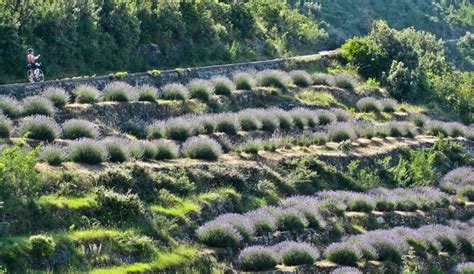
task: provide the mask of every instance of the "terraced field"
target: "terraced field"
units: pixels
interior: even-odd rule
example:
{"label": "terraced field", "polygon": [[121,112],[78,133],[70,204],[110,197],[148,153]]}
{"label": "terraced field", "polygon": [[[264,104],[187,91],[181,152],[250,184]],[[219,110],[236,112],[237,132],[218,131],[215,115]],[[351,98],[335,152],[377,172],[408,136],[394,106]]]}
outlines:
{"label": "terraced field", "polygon": [[389,98],[385,89],[362,82],[357,75],[338,72],[333,66],[328,73],[315,72],[309,65],[301,70],[269,70],[237,72],[231,77],[217,76],[209,80],[194,79],[184,85],[177,83],[160,86],[132,86],[124,82],[112,82],[100,91],[92,86],[80,86],[69,92],[52,87],[40,95],[18,100],[6,96],[0,97],[1,179],[0,267],[10,272],[37,272],[148,273],[165,272],[232,273],[236,271],[262,271],[277,270],[302,273],[398,273],[402,271],[413,273],[460,271],[472,268],[474,236],[472,217],[474,213],[473,127],[442,120],[422,107],[399,102]]}

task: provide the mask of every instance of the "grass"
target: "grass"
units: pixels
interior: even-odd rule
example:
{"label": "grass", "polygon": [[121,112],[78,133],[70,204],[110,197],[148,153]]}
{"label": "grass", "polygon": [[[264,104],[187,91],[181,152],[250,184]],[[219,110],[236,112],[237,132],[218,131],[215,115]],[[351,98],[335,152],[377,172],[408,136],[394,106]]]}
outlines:
{"label": "grass", "polygon": [[96,269],[89,273],[96,274],[106,274],[137,273],[149,273],[153,272],[162,271],[172,267],[177,266],[189,265],[195,262],[200,256],[200,252],[195,248],[190,246],[182,245],[175,249],[167,252],[167,251],[160,252],[156,257],[151,263],[136,263],[129,265],[125,265],[116,267]]}
{"label": "grass", "polygon": [[175,205],[171,207],[165,207],[161,205],[155,205],[151,206],[151,209],[154,213],[163,214],[167,216],[174,217],[184,220],[188,219],[187,215],[191,212],[198,212],[200,211],[200,207],[197,203],[190,199],[186,199],[188,200],[182,200],[180,201]]}
{"label": "grass", "polygon": [[336,107],[336,106],[344,108],[346,107],[336,99],[333,95],[328,92],[316,92],[310,89],[303,89],[298,93],[297,98],[302,102],[321,106],[326,107]]}
{"label": "grass", "polygon": [[97,228],[99,229],[82,230],[74,231],[66,235],[67,238],[73,241],[80,242],[96,241],[99,240],[112,239],[118,237],[124,233],[126,233],[125,232],[113,229]]}
{"label": "grass", "polygon": [[52,195],[47,195],[45,196],[41,196],[37,201],[37,205],[48,206],[53,206],[61,209],[65,208],[74,209],[78,209],[90,207],[94,207],[96,204],[95,197],[91,195],[92,196],[78,197],[67,197]]}

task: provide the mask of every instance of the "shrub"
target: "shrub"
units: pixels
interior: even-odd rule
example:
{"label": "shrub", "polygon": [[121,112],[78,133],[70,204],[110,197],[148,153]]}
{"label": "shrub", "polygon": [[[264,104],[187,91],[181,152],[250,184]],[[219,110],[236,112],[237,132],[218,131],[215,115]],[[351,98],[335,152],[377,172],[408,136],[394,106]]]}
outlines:
{"label": "shrub", "polygon": [[291,129],[293,124],[293,120],[291,116],[288,112],[283,111],[279,109],[272,109],[271,111],[274,116],[278,121],[279,126],[281,130],[283,130],[287,131]]}
{"label": "shrub", "polygon": [[213,117],[203,116],[199,118],[197,123],[198,125],[196,128],[197,133],[200,134],[210,134],[214,133],[215,129],[215,125],[213,119]]}
{"label": "shrub", "polygon": [[235,84],[229,79],[226,77],[218,76],[211,78],[211,81],[213,85],[214,93],[218,95],[231,96],[233,92],[236,88]]}
{"label": "shrub", "polygon": [[219,144],[215,141],[210,139],[197,137],[193,137],[185,142],[183,145],[183,152],[184,156],[190,158],[195,159],[199,159],[213,161],[217,161],[222,153],[222,150]]}
{"label": "shrub", "polygon": [[216,131],[225,133],[229,135],[235,135],[238,133],[239,127],[238,129],[238,124],[234,115],[230,114],[221,114],[223,115],[219,115],[216,119],[217,120],[216,125]]}
{"label": "shrub", "polygon": [[104,87],[103,94],[104,92],[104,101],[125,102],[127,102],[132,101],[136,99],[136,92],[134,88],[128,84],[127,83],[118,81],[119,82],[114,82],[110,83]]}
{"label": "shrub", "polygon": [[323,73],[314,73],[312,76],[312,80],[314,85],[320,85],[329,86],[332,81],[331,76],[327,74]]}
{"label": "shrub", "polygon": [[466,135],[465,130],[466,132],[465,126],[460,123],[456,122],[451,122],[446,124],[446,128],[448,132],[449,136],[454,137],[463,137]]}
{"label": "shrub", "polygon": [[350,120],[351,118],[350,114],[346,111],[341,109],[331,109],[331,111],[334,115],[336,117],[336,121],[341,122],[346,122]]}
{"label": "shrub", "polygon": [[406,211],[413,212],[417,210],[418,208],[417,204],[414,201],[410,200],[401,200],[403,201],[399,201],[396,205],[396,209],[402,211]]}
{"label": "shrub", "polygon": [[185,86],[184,86],[180,84],[174,84],[168,84],[161,88],[161,98],[165,100],[176,100],[185,101],[188,99],[189,95],[188,91]]}
{"label": "shrub", "polygon": [[397,101],[392,99],[385,98],[380,101],[381,109],[383,111],[389,113],[396,112],[399,107],[398,103]]}
{"label": "shrub", "polygon": [[354,90],[354,89],[357,85],[357,81],[352,75],[346,74],[338,74],[333,77],[333,85],[340,88],[350,90]]}
{"label": "shrub", "polygon": [[260,246],[254,246],[243,249],[239,257],[239,266],[242,271],[263,271],[267,270],[274,269],[277,264],[277,259],[275,253],[271,249]]}
{"label": "shrub", "polygon": [[320,110],[316,112],[318,117],[319,125],[324,126],[329,124],[336,120],[336,118],[334,114],[329,111],[325,110]]}
{"label": "shrub", "polygon": [[430,134],[434,136],[438,136],[445,137],[449,136],[448,131],[446,125],[446,123],[438,121],[430,121],[425,124],[425,131]]}
{"label": "shrub", "polygon": [[202,226],[197,229],[197,234],[199,241],[209,246],[214,247],[236,247],[240,246],[242,241],[242,237],[236,229],[232,225],[225,223],[209,222]]}
{"label": "shrub", "polygon": [[258,154],[259,150],[260,150],[262,145],[262,141],[260,140],[249,140],[244,144],[237,147],[235,148],[236,152],[243,152],[251,154]]}
{"label": "shrub", "polygon": [[147,127],[147,137],[151,139],[158,139],[163,137],[164,135],[163,131],[164,123],[161,121],[156,121]]}
{"label": "shrub", "polygon": [[36,115],[53,116],[55,112],[53,104],[47,99],[43,97],[37,96],[31,96],[33,97],[28,97],[23,100],[22,103],[22,114],[25,116]]}
{"label": "shrub", "polygon": [[363,274],[363,272],[358,269],[354,267],[338,267],[329,274]]}
{"label": "shrub", "polygon": [[43,94],[42,96],[47,98],[56,108],[62,108],[67,104],[68,104],[70,100],[70,96],[64,89],[58,88],[48,88]]}
{"label": "shrub", "polygon": [[313,264],[315,260],[319,257],[319,251],[314,247],[309,244],[305,243],[300,243],[294,242],[286,241],[280,243],[273,248],[277,251],[282,263],[287,266],[292,266],[309,264]]}
{"label": "shrub", "polygon": [[137,141],[139,142],[135,142],[131,148],[130,152],[132,156],[136,159],[147,160],[155,159],[156,155],[156,148],[154,143],[153,142],[145,141]]}
{"label": "shrub", "polygon": [[44,258],[49,256],[53,254],[55,250],[56,246],[56,244],[51,236],[41,235],[35,235],[29,237],[27,243],[30,253],[34,256],[38,258]]}
{"label": "shrub", "polygon": [[255,117],[255,115],[244,113],[240,115],[239,116],[239,121],[241,129],[245,131],[254,131],[259,129],[260,128],[260,124],[259,120]]}
{"label": "shrub", "polygon": [[156,150],[155,159],[158,160],[165,160],[174,159],[178,157],[178,153],[179,149],[177,145],[175,143],[162,140],[156,142],[156,146],[155,144]]}
{"label": "shrub", "polygon": [[132,121],[125,121],[121,127],[121,130],[123,133],[131,135],[139,139],[143,139],[147,137],[147,129],[144,125],[143,123]]}
{"label": "shrub", "polygon": [[[304,120],[307,126],[312,128],[318,125],[319,123],[319,118],[318,113],[304,108],[297,108],[291,111],[295,114],[297,118],[298,116],[300,120]],[[298,125],[298,128],[301,128],[301,125]],[[303,122],[299,122],[297,123],[301,123]]]}
{"label": "shrub", "polygon": [[198,99],[205,102],[209,101],[210,97],[212,96],[213,90],[212,84],[209,81],[201,79],[194,79],[189,82],[187,86],[189,92],[190,98],[193,98]]}
{"label": "shrub", "polygon": [[63,132],[63,138],[74,140],[72,139],[89,138],[94,139],[98,137],[99,133],[95,124],[86,120],[78,119],[71,119],[66,121],[62,124]]}
{"label": "shrub", "polygon": [[44,147],[39,154],[39,159],[53,166],[58,166],[60,165],[66,160],[67,156],[65,152],[64,148],[61,147],[56,145],[50,145],[45,147]]}
{"label": "shrub", "polygon": [[0,138],[8,138],[11,136],[12,126],[12,121],[8,118],[0,113]]}
{"label": "shrub", "polygon": [[356,105],[359,111],[366,112],[373,112],[377,113],[381,111],[382,110],[382,106],[380,102],[376,99],[371,97],[367,97],[360,99],[356,104]]}
{"label": "shrub", "polygon": [[241,90],[252,90],[255,85],[256,81],[254,77],[251,74],[243,72],[238,72],[233,75],[233,82],[235,83],[236,87],[236,89]]}
{"label": "shrub", "polygon": [[305,116],[302,112],[294,110],[291,111],[291,116],[293,123],[295,127],[301,130],[303,130],[307,124],[307,121]]}
{"label": "shrub", "polygon": [[17,100],[14,99],[14,98],[2,95],[0,95],[0,112],[1,112],[6,116],[11,119],[14,119],[18,117],[21,113],[21,109],[20,105]]}
{"label": "shrub", "polygon": [[[165,122],[163,127],[164,135],[166,138],[178,141],[184,141],[190,137],[192,135],[192,131],[191,126],[188,122],[188,121],[182,118],[173,118],[175,119],[170,119]],[[154,132],[155,135],[158,132]]]}
{"label": "shrub", "polygon": [[424,114],[418,113],[412,113],[414,114],[410,114],[409,119],[415,126],[419,127],[423,127],[428,119]]}
{"label": "shrub", "polygon": [[104,147],[100,143],[93,140],[87,139],[81,139],[70,144],[69,150],[69,156],[68,158],[74,162],[94,165],[101,163],[107,159],[107,152]]}
{"label": "shrub", "polygon": [[335,263],[346,266],[356,266],[359,259],[361,255],[359,250],[347,244],[341,243],[333,243],[326,248],[325,255],[327,259]]}
{"label": "shrub", "polygon": [[370,139],[374,137],[375,135],[375,128],[374,130],[375,125],[369,122],[363,121],[359,121],[361,122],[356,122],[354,126],[354,129],[358,137]]}
{"label": "shrub", "polygon": [[136,220],[143,217],[145,213],[144,205],[140,199],[137,194],[127,193],[124,194],[115,192],[115,191],[102,188],[97,189],[97,200],[98,208],[102,211],[98,215],[106,221],[109,222],[113,221],[124,224],[129,224],[132,220]]}
{"label": "shrub", "polygon": [[271,112],[262,112],[257,115],[261,125],[261,130],[271,133],[275,132],[279,126],[277,118],[273,116]]}
{"label": "shrub", "polygon": [[278,88],[284,92],[288,91],[287,90],[289,79],[288,75],[285,72],[277,70],[264,70],[259,72],[258,72],[256,76],[257,78],[257,85],[265,87],[273,87]]}
{"label": "shrub", "polygon": [[144,85],[140,87],[138,93],[138,101],[156,102],[156,100],[158,96],[158,90],[154,87],[148,85]]}
{"label": "shrub", "polygon": [[280,212],[277,217],[276,225],[279,230],[282,231],[302,231],[305,227],[306,226],[304,218],[296,213],[295,212],[287,211],[283,211],[285,212]]}
{"label": "shrub", "polygon": [[130,144],[129,140],[113,137],[109,137],[103,140],[102,141],[102,142],[107,152],[109,162],[124,162],[128,160],[129,158],[129,148]]}
{"label": "shrub", "polygon": [[312,79],[310,74],[305,71],[301,70],[294,70],[290,72],[290,74],[292,81],[296,86],[303,87],[307,87],[312,84]]}
{"label": "shrub", "polygon": [[379,211],[386,212],[390,212],[394,210],[395,209],[395,205],[393,202],[383,199],[381,199],[376,201],[375,209]]}
{"label": "shrub", "polygon": [[328,129],[329,140],[333,141],[334,142],[341,142],[347,140],[352,140],[356,138],[356,135],[354,131],[353,126],[351,123],[343,122],[342,123],[338,123],[330,125]]}
{"label": "shrub", "polygon": [[95,88],[91,86],[85,85],[81,85],[74,89],[73,94],[74,94],[76,103],[85,104],[91,104],[96,103],[99,99],[99,91]]}
{"label": "shrub", "polygon": [[369,213],[373,211],[374,207],[374,205],[367,201],[362,199],[353,199],[355,200],[350,201],[348,205],[348,210],[353,211],[361,212],[365,212]]}
{"label": "shrub", "polygon": [[23,118],[20,124],[19,130],[21,135],[28,133],[28,138],[44,141],[51,142],[57,138],[60,133],[60,129],[56,122],[51,118],[46,116],[40,115],[36,115]]}
{"label": "shrub", "polygon": [[387,241],[384,239],[375,239],[377,240],[373,243],[373,247],[375,248],[378,255],[378,259],[382,261],[390,261],[398,265],[401,264],[402,260],[402,254],[401,252],[394,243]]}

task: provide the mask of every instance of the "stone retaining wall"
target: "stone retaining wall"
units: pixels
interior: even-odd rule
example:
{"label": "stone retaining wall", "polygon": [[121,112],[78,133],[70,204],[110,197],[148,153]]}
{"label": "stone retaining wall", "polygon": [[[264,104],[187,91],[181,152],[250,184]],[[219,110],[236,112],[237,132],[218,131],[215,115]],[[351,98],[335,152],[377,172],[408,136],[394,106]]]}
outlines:
{"label": "stone retaining wall", "polygon": [[[154,77],[147,72],[129,74],[122,79],[120,79],[132,85],[142,85],[146,84],[158,87],[169,83],[178,82],[185,83],[194,78],[208,79],[214,76],[219,75],[229,76],[238,71],[245,71],[271,69],[286,69],[301,68],[309,65],[325,67],[333,60],[339,58],[339,54],[335,51],[330,51],[311,55],[252,62],[190,68],[161,71],[159,75]],[[110,82],[117,80],[115,75],[108,76],[88,77],[47,81],[40,83],[27,83],[0,85],[0,95],[8,95],[20,99],[29,96],[35,95],[50,87],[60,87],[70,92],[77,86],[86,84],[94,86],[99,89],[101,89]]]}

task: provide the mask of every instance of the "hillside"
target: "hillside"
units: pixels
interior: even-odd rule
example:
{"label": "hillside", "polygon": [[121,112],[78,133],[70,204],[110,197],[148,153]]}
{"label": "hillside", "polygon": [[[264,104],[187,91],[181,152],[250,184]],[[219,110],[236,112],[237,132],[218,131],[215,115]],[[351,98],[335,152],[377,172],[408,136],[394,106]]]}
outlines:
{"label": "hillside", "polygon": [[[190,68],[153,69],[140,73],[113,72],[108,75],[0,86],[0,273],[318,273],[329,274],[398,273],[474,273],[474,73],[452,63],[443,41],[425,30],[432,28],[421,16],[422,11],[443,27],[430,29],[446,37],[462,33],[465,2],[460,2],[447,12],[437,13],[427,8],[431,2],[387,1],[387,8],[401,10],[399,4],[412,8],[423,29],[390,27],[390,22],[376,19],[362,35],[342,41],[338,50],[278,59]],[[322,37],[335,38],[332,29],[350,32],[359,17],[351,19],[351,27],[313,23],[325,6],[349,16],[339,1],[300,5],[252,0],[236,5],[222,2],[102,1],[83,1],[84,11],[73,2],[46,1],[34,11],[17,4],[8,7],[21,17],[31,12],[42,16],[40,33],[63,46],[74,40],[76,46],[85,45],[75,34],[78,29],[91,38],[82,50],[103,48],[94,42],[105,42],[111,56],[106,66],[115,67],[119,59],[124,69],[139,59],[134,46],[153,43],[171,53],[168,65],[214,62],[222,41],[246,36],[234,27],[231,39],[222,30],[235,26],[229,18],[242,22],[255,18],[254,35],[237,41],[255,44],[255,57],[276,56],[284,52],[266,53],[259,45],[273,43],[291,54],[319,49]],[[99,71],[107,71],[99,57],[63,48],[49,47],[62,56],[88,56],[74,64],[56,63],[64,75],[94,66]],[[351,6],[356,13],[365,10],[383,11],[376,1],[361,1],[361,6]],[[161,31],[141,32],[141,28],[179,27],[159,44]],[[14,32],[3,31],[0,35],[12,35],[8,49],[22,46]],[[469,53],[469,39],[461,39],[463,52]],[[120,35],[123,48],[116,45],[112,33]],[[226,60],[245,60],[250,56],[240,55]],[[448,10],[441,1],[435,11]],[[69,9],[74,12],[73,18],[61,11]],[[217,30],[214,40],[203,39]],[[326,22],[338,17],[326,13]],[[156,25],[156,14],[165,23]],[[295,35],[281,35],[290,29]],[[11,24],[12,29],[25,26]]]}
{"label": "hillside", "polygon": [[[289,5],[280,0],[264,1],[254,0],[177,2],[173,1],[98,1],[94,0],[80,1],[58,0],[44,2],[28,1],[20,5],[9,1],[1,1],[0,6],[0,83],[25,81],[25,52],[28,47],[33,47],[41,54],[45,72],[48,79],[85,75],[97,75],[120,71],[136,72],[156,68],[160,69],[246,61],[315,52],[322,49],[334,49],[340,46],[346,39],[367,34],[374,20],[385,19],[391,27],[400,29],[412,26],[419,30],[425,30],[445,39],[458,39],[474,29],[473,16],[473,5],[468,0],[448,1],[433,1],[429,0],[415,1],[354,1],[288,1]],[[455,40],[450,56],[457,64],[471,69],[473,57],[469,55],[462,43],[457,48]]]}

